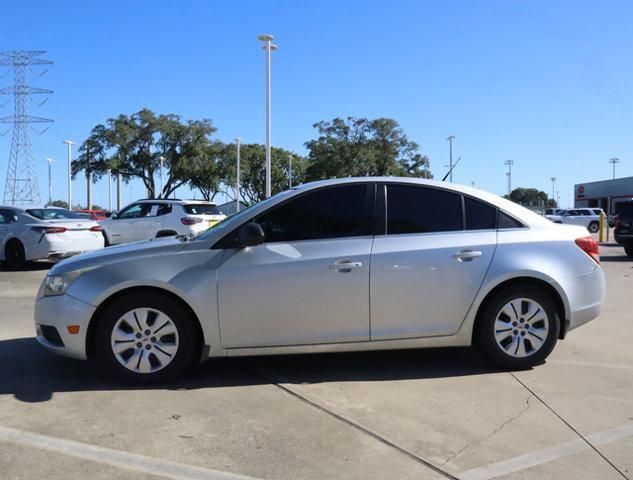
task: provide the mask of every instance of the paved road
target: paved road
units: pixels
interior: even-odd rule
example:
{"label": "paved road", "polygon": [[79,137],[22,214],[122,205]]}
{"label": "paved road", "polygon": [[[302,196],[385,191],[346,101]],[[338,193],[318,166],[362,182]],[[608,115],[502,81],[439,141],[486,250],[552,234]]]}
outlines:
{"label": "paved road", "polygon": [[602,249],[608,285],[607,302],[600,318],[571,333],[557,348],[546,364],[529,371],[510,373],[493,370],[474,350],[454,349],[262,358],[209,361],[170,388],[131,388],[109,383],[85,363],[57,357],[39,349],[32,337],[33,297],[47,268],[41,264],[24,273],[0,272],[0,477],[7,479],[221,479],[251,477],[266,479],[444,479],[612,479],[633,478],[633,261],[625,258],[621,247],[607,246]]}

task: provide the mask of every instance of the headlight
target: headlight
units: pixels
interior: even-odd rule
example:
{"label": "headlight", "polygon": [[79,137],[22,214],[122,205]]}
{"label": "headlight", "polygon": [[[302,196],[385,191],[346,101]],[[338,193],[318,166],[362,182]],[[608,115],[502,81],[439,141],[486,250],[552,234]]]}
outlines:
{"label": "headlight", "polygon": [[50,275],[44,278],[44,296],[50,296],[63,295],[72,283],[84,273],[91,269],[79,269],[59,275]]}

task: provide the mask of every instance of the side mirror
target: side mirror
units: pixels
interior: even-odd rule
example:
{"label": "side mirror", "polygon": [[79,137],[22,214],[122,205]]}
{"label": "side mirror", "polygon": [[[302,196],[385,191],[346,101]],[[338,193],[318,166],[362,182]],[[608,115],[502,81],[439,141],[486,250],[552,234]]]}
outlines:
{"label": "side mirror", "polygon": [[109,218],[112,219],[117,219],[117,213],[112,213]]}
{"label": "side mirror", "polygon": [[255,223],[249,223],[244,225],[239,229],[238,234],[238,245],[240,248],[259,245],[264,242],[265,238],[265,234],[262,228],[259,224]]}

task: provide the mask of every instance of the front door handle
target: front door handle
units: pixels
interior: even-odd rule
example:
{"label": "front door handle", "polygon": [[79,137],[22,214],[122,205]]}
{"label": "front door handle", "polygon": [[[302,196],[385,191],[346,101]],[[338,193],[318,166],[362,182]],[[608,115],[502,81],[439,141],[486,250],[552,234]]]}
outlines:
{"label": "front door handle", "polygon": [[475,251],[467,249],[465,249],[453,254],[453,258],[460,262],[469,261],[473,260],[474,258],[482,256],[482,252],[480,251]]}
{"label": "front door handle", "polygon": [[357,261],[345,260],[340,260],[329,266],[330,270],[342,272],[349,272],[353,269],[362,268],[362,263]]}

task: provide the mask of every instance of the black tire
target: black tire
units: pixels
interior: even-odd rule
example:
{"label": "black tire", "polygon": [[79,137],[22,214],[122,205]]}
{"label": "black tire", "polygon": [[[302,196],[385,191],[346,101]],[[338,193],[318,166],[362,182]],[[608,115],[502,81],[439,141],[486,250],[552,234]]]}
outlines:
{"label": "black tire", "polygon": [[[107,306],[96,321],[98,322],[94,331],[94,358],[111,376],[129,383],[142,384],[164,383],[176,379],[190,367],[196,357],[199,341],[194,318],[176,302],[169,298],[159,294],[150,292],[137,292],[120,297]],[[150,373],[142,373],[131,370],[122,365],[116,357],[111,344],[111,335],[119,319],[136,308],[147,308],[159,311],[171,319],[177,331],[178,341],[178,346],[174,356],[164,367]],[[136,349],[134,343],[130,348],[138,352],[144,349]],[[149,351],[144,353],[149,357],[153,352]]]}
{"label": "black tire", "polygon": [[633,242],[628,242],[624,244],[624,250],[627,256],[632,257],[633,257]]}
{"label": "black tire", "polygon": [[102,231],[102,233],[104,240],[104,247],[108,247],[110,246],[110,242],[107,235],[105,231]]}
{"label": "black tire", "polygon": [[588,231],[591,233],[595,233],[599,231],[599,222],[595,221],[592,221],[588,226]]}
{"label": "black tire", "polygon": [[[526,369],[542,363],[552,351],[558,339],[560,330],[560,318],[554,301],[546,291],[533,285],[516,284],[505,288],[495,293],[493,297],[488,300],[479,313],[474,334],[475,343],[493,363],[505,369]],[[515,357],[505,352],[495,339],[495,321],[502,308],[511,301],[520,298],[525,298],[537,302],[545,311],[549,325],[547,337],[540,348],[530,355],[523,357]],[[529,340],[529,333],[526,329],[526,333]],[[520,331],[514,329],[513,334]]]}
{"label": "black tire", "polygon": [[5,262],[8,269],[14,270],[18,270],[23,268],[26,262],[26,258],[24,246],[19,240],[15,239],[10,239],[7,243],[5,247]]}

